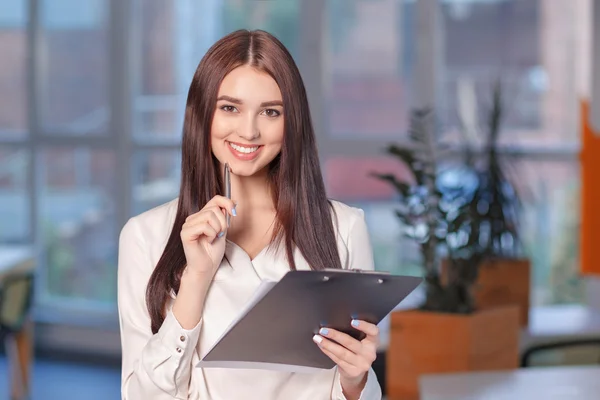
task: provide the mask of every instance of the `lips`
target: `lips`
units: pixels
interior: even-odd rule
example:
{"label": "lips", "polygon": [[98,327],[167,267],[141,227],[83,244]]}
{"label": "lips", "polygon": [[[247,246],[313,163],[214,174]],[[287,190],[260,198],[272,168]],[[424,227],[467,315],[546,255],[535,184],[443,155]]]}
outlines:
{"label": "lips", "polygon": [[248,161],[255,159],[258,155],[263,147],[262,145],[251,145],[243,144],[239,143],[227,142],[228,147],[232,153],[235,157],[241,160]]}

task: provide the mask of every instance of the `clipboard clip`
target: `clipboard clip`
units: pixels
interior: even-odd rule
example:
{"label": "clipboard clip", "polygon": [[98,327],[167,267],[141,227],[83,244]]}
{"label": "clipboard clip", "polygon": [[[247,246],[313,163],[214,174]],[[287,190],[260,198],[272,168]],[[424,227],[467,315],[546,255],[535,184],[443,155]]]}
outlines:
{"label": "clipboard clip", "polygon": [[[348,273],[353,274],[351,273],[370,275],[368,274],[377,275],[390,275],[390,272],[386,271],[363,270],[359,269],[339,269],[327,268],[322,271],[328,272],[343,273]],[[323,277],[323,281],[329,281],[330,277],[326,275]],[[378,281],[379,285],[385,281],[379,277]]]}

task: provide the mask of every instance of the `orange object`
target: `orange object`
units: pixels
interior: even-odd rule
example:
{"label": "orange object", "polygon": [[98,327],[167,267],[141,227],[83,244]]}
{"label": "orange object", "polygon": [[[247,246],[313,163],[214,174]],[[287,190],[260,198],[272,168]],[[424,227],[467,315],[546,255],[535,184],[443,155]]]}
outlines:
{"label": "orange object", "polygon": [[391,314],[390,341],[386,357],[386,375],[387,397],[391,400],[419,400],[419,379],[423,374],[508,370],[519,368],[519,338],[520,334],[519,307],[514,305],[484,310],[467,315],[461,314],[447,314],[414,310],[396,311]]}
{"label": "orange object", "polygon": [[590,122],[588,102],[582,100],[581,107],[582,137],[582,149],[580,154],[581,170],[581,209],[580,270],[583,275],[600,275],[600,236],[598,232],[600,225],[600,133],[594,132]]}

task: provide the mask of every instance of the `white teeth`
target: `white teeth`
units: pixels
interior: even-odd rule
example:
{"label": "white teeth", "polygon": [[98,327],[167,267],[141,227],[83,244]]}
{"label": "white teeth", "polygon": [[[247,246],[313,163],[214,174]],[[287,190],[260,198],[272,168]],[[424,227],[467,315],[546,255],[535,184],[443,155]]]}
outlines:
{"label": "white teeth", "polygon": [[229,143],[230,146],[237,151],[243,153],[248,154],[254,152],[258,150],[259,146],[251,147],[244,147],[236,145],[232,143]]}

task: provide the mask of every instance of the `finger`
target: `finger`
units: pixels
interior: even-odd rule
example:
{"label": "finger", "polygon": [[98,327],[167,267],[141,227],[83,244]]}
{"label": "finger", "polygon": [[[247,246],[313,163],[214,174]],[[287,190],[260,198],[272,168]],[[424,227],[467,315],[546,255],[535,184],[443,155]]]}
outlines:
{"label": "finger", "polygon": [[360,353],[362,345],[360,341],[359,341],[347,334],[333,329],[324,327],[320,329],[319,334],[332,340],[336,342],[356,354]]}
{"label": "finger", "polygon": [[[228,227],[227,225],[227,221],[223,212],[219,207],[215,207],[210,210],[210,212],[216,219],[216,221],[221,230],[221,232],[225,232],[226,231]],[[214,222],[214,217],[213,220]]]}
{"label": "finger", "polygon": [[326,349],[322,347],[320,347],[321,351],[326,355],[340,368],[346,371],[351,371],[354,367],[347,362],[343,360],[342,360],[333,353]]}
{"label": "finger", "polygon": [[[223,237],[227,231],[223,227],[221,222],[217,216],[214,212],[209,212],[204,218],[204,220],[199,220],[195,222],[190,224],[189,226],[196,229],[202,229],[202,226],[206,225],[210,227],[215,233],[215,237],[209,237],[211,244],[215,238],[216,239]],[[218,213],[220,211],[215,211]]]}
{"label": "finger", "polygon": [[234,201],[223,196],[218,195],[214,197],[206,204],[205,208],[208,207],[216,205],[217,206],[222,209],[225,209],[230,215],[235,216],[237,215],[235,210],[236,204],[233,202]]}
{"label": "finger", "polygon": [[186,219],[185,225],[189,225],[193,226],[198,225],[204,223],[209,223],[213,228],[219,232],[224,232],[226,229],[226,220],[221,209],[217,206],[213,206],[203,209],[202,211],[191,216]]}
{"label": "finger", "polygon": [[315,335],[313,339],[317,345],[321,348],[326,350],[335,355],[338,359],[346,362],[351,365],[359,365],[360,363],[359,356],[346,348],[320,335]]}
{"label": "finger", "polygon": [[364,339],[370,341],[377,342],[379,335],[379,328],[375,325],[371,323],[361,320],[353,319],[351,324],[354,328],[363,332],[368,336]]}
{"label": "finger", "polygon": [[188,225],[183,227],[180,234],[182,240],[191,242],[196,241],[204,236],[211,242],[216,238],[218,234],[217,230],[213,228],[210,224],[206,223],[202,223],[195,225]]}

